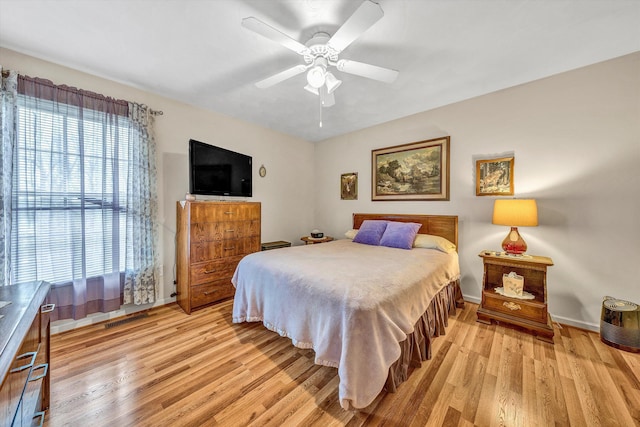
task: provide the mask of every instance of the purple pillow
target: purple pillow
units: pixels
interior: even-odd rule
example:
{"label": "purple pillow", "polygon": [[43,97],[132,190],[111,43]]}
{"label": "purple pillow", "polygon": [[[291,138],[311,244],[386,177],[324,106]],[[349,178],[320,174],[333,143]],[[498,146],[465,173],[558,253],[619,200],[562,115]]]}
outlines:
{"label": "purple pillow", "polygon": [[383,235],[387,226],[388,221],[380,220],[365,220],[361,225],[356,235],[353,240],[353,242],[371,245],[380,245],[380,240]]}
{"label": "purple pillow", "polygon": [[380,245],[394,248],[407,249],[411,249],[417,233],[421,226],[419,223],[413,223],[393,222],[389,221],[383,235],[380,241]]}

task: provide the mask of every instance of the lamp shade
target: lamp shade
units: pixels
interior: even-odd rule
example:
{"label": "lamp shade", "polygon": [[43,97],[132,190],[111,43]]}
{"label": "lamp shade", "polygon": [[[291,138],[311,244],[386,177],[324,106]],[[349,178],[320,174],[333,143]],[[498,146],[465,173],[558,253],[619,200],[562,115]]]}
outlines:
{"label": "lamp shade", "polygon": [[325,81],[325,68],[319,65],[316,65],[309,70],[307,74],[307,78],[308,84],[312,87],[317,89],[324,85]]}
{"label": "lamp shade", "polygon": [[329,94],[333,93],[342,83],[342,81],[337,79],[331,72],[327,72],[326,75],[326,84],[327,90]]}
{"label": "lamp shade", "polygon": [[312,85],[307,84],[304,88],[306,90],[315,95],[319,95],[319,91],[318,89],[311,86]]}
{"label": "lamp shade", "polygon": [[502,225],[514,227],[523,226],[538,226],[537,205],[535,199],[500,199],[495,201],[494,206],[492,223],[498,225]]}

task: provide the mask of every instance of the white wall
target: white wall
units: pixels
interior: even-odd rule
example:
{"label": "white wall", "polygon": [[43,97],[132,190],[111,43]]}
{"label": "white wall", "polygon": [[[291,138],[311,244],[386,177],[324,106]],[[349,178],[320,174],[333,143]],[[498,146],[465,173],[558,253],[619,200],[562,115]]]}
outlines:
{"label": "white wall", "polygon": [[[6,69],[11,69],[25,75],[48,79],[57,84],[64,84],[99,93],[115,98],[146,104],[154,110],[162,110],[164,114],[156,118],[155,131],[157,150],[160,236],[161,257],[164,273],[158,297],[160,303],[172,302],[174,272],[176,201],[183,199],[188,189],[188,140],[191,138],[253,156],[253,197],[249,199],[229,198],[262,202],[262,241],[287,240],[299,245],[299,238],[313,228],[314,147],[312,143],[213,112],[197,108],[78,71],[63,67],[9,50],[0,48],[0,64]],[[259,177],[257,170],[263,163],[268,172],[265,178]],[[85,321],[85,323],[104,320],[101,315]],[[117,311],[107,316],[113,317],[123,314]]]}
{"label": "white wall", "polygon": [[[480,156],[510,152],[515,155],[515,197],[538,199],[539,226],[519,229],[529,246],[528,253],[552,257],[555,264],[548,272],[548,296],[550,312],[557,321],[595,330],[599,324],[602,297],[608,295],[640,303],[640,52],[627,56],[415,115],[317,143],[315,153],[317,194],[315,224],[329,235],[341,236],[350,226],[352,212],[454,214],[459,216],[459,237],[463,293],[468,300],[479,301],[482,275],[482,261],[477,255],[483,249],[499,250],[508,228],[490,224],[494,197],[475,197],[475,159]],[[446,136],[451,136],[451,197],[449,202],[371,202],[371,150],[396,145]],[[340,173],[359,172],[359,200],[340,201],[339,184]]]}

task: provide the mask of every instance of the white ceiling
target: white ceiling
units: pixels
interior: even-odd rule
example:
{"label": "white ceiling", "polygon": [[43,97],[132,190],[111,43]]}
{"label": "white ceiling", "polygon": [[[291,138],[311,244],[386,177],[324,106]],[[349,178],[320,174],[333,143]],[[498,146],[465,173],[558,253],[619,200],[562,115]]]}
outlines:
{"label": "white ceiling", "polygon": [[240,26],[241,19],[252,15],[304,44],[317,30],[333,34],[362,3],[358,0],[0,0],[0,46],[7,48],[303,138],[309,141],[317,141],[640,50],[640,0],[377,0],[386,15],[341,53],[340,57],[400,70],[396,82],[388,84],[333,71],[344,82],[335,92],[336,106],[323,109],[323,128],[318,127],[319,112],[318,97],[304,90],[304,73],[268,89],[258,89],[253,83],[304,61],[293,52]]}

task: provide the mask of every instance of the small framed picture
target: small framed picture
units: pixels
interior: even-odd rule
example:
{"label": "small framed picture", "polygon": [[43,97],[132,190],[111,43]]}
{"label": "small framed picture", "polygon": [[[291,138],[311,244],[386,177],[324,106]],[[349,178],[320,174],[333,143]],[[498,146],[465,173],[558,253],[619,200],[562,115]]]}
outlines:
{"label": "small framed picture", "polygon": [[499,158],[476,161],[476,196],[505,196],[514,194],[514,157]]}
{"label": "small framed picture", "polygon": [[340,188],[341,200],[357,200],[358,196],[358,174],[355,172],[351,173],[346,173],[341,175],[340,184]]}

